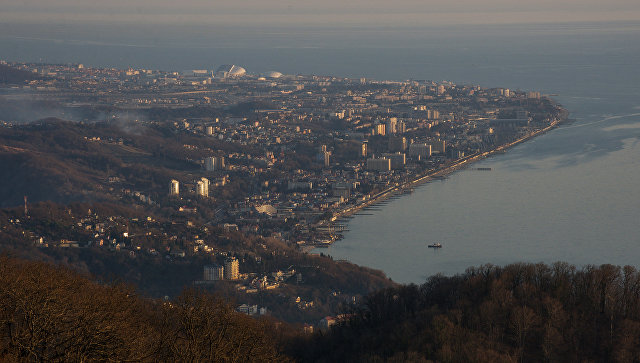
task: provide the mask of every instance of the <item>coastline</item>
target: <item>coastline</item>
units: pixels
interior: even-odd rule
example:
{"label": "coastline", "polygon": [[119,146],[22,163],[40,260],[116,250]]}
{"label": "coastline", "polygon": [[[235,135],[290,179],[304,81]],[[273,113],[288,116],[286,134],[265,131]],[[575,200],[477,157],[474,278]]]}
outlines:
{"label": "coastline", "polygon": [[[511,142],[499,146],[492,150],[474,154],[456,160],[450,165],[441,168],[417,175],[411,180],[401,184],[397,184],[380,192],[361,203],[356,205],[352,205],[334,212],[330,221],[324,221],[318,224],[318,226],[334,223],[336,220],[354,215],[364,209],[375,205],[400,194],[404,193],[406,190],[438,178],[442,178],[460,169],[498,153],[503,153],[510,148],[541,135],[559,126],[562,122],[566,121],[566,117],[563,119],[555,119],[547,126],[543,128],[525,135]],[[320,247],[327,247],[329,246],[307,245],[303,250],[306,254]]]}

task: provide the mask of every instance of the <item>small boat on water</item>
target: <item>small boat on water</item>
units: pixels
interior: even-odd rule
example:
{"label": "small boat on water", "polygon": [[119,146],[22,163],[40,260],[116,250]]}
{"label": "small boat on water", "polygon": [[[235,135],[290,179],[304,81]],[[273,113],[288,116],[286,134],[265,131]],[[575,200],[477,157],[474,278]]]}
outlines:
{"label": "small boat on water", "polygon": [[442,248],[442,247],[441,243],[434,243],[427,246],[430,248]]}

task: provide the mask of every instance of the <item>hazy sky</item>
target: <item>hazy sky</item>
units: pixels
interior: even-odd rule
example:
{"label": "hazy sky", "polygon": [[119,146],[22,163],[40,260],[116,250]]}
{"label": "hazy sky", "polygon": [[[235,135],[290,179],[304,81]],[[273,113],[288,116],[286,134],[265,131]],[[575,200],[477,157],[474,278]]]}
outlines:
{"label": "hazy sky", "polygon": [[204,0],[4,0],[0,0],[0,21],[7,22],[83,23],[102,22],[110,23],[195,24],[245,24],[254,23],[258,25],[333,25],[344,24],[367,25],[412,25],[478,23],[511,23],[640,20],[640,0],[424,0]]}

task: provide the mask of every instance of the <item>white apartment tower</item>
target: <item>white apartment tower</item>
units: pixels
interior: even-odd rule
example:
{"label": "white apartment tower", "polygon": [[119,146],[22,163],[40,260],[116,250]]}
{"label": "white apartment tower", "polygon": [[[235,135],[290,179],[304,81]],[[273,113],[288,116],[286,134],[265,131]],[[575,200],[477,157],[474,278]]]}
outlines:
{"label": "white apartment tower", "polygon": [[179,183],[177,180],[173,179],[170,184],[170,189],[169,194],[172,196],[178,196],[179,194]]}
{"label": "white apartment tower", "polygon": [[201,197],[208,197],[209,195],[209,189],[210,181],[206,178],[202,177],[200,181],[197,182],[197,195]]}

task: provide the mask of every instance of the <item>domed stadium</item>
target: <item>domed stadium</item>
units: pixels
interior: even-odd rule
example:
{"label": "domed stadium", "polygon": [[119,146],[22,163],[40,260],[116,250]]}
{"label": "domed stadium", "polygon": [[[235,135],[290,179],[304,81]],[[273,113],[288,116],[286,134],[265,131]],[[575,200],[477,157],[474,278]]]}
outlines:
{"label": "domed stadium", "polygon": [[283,76],[283,74],[279,72],[275,71],[269,71],[271,72],[266,72],[264,75],[265,78],[279,78]]}
{"label": "domed stadium", "polygon": [[245,75],[246,74],[246,70],[242,67],[235,65],[221,65],[217,70],[216,72],[219,73],[224,74],[225,77],[240,77]]}

